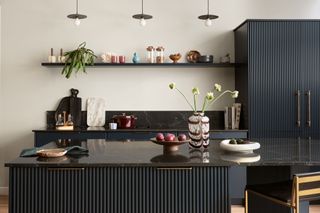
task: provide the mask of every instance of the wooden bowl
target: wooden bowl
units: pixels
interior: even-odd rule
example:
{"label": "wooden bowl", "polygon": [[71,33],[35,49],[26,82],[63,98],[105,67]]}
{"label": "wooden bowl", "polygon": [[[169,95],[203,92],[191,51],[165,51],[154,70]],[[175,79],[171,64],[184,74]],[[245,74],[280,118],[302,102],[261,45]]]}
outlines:
{"label": "wooden bowl", "polygon": [[163,147],[163,152],[164,154],[173,152],[178,151],[180,145],[187,143],[191,141],[192,140],[188,139],[184,141],[179,141],[177,138],[173,141],[157,141],[156,138],[151,138],[150,140],[154,143],[160,145],[164,146]]}
{"label": "wooden bowl", "polygon": [[179,53],[175,54],[172,54],[168,57],[174,62],[172,63],[177,63],[180,59],[181,58],[181,54]]}
{"label": "wooden bowl", "polygon": [[67,152],[67,150],[61,148],[58,148],[54,149],[42,149],[38,151],[37,150],[37,154],[41,157],[47,158],[58,157],[64,156]]}

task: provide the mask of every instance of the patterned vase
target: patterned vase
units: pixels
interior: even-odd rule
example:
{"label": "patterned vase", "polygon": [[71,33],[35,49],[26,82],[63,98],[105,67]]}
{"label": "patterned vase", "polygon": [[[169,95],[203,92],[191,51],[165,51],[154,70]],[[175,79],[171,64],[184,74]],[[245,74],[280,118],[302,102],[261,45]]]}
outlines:
{"label": "patterned vase", "polygon": [[194,113],[193,115],[189,117],[188,121],[189,135],[191,142],[189,143],[190,147],[196,148],[200,148],[202,147],[207,148],[209,145],[209,118],[202,113]]}

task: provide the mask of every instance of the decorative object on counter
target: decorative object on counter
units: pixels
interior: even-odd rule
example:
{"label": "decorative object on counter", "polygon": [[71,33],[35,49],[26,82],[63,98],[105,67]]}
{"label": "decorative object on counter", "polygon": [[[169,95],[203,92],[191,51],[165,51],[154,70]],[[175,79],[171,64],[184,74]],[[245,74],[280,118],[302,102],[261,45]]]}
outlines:
{"label": "decorative object on counter", "polygon": [[146,20],[154,18],[150,15],[144,14],[144,0],[142,0],[142,10],[141,14],[136,14],[132,16],[134,19],[139,19],[140,21],[140,25],[144,27],[146,24]]}
{"label": "decorative object on counter", "polygon": [[201,55],[197,60],[197,62],[202,63],[213,63],[213,59],[214,59],[213,55]]}
{"label": "decorative object on counter", "polygon": [[64,156],[67,152],[67,150],[61,148],[57,148],[55,149],[44,149],[37,151],[37,154],[41,157],[47,158],[58,157]]}
{"label": "decorative object on counter", "polygon": [[[56,125],[61,126],[62,123],[62,114],[66,113],[66,115],[71,115],[72,120],[73,122],[73,126],[80,127],[81,125],[81,98],[77,97],[79,90],[71,88],[70,90],[71,92],[71,96],[69,97],[64,97],[60,102],[55,112],[55,117]],[[62,126],[64,126],[67,120],[66,117],[63,117],[63,124]]]}
{"label": "decorative object on counter", "polygon": [[51,63],[55,63],[56,61],[56,56],[54,56],[54,52],[52,47],[50,50],[50,55],[48,57],[48,62]]}
{"label": "decorative object on counter", "polygon": [[154,54],[155,52],[155,48],[152,46],[148,46],[146,50],[147,50],[147,62],[150,63],[155,63],[155,58]]}
{"label": "decorative object on counter", "polygon": [[206,15],[202,15],[198,17],[199,19],[204,20],[205,20],[205,26],[210,27],[212,25],[212,21],[213,19],[217,19],[218,17],[219,16],[210,14],[210,0],[207,0],[207,13]]}
{"label": "decorative object on counter", "polygon": [[224,115],[225,125],[225,129],[239,129],[240,118],[241,110],[241,103],[234,103],[232,107],[225,107]]}
{"label": "decorative object on counter", "polygon": [[164,63],[164,48],[161,46],[156,48],[157,53],[156,60],[157,63]]}
{"label": "decorative object on counter", "polygon": [[101,127],[105,125],[105,115],[106,103],[104,99],[102,98],[96,98],[92,97],[87,99],[87,125],[90,127]]}
{"label": "decorative object on counter", "polygon": [[[244,141],[241,139],[235,140],[237,139],[227,139],[220,142],[220,148],[226,151],[235,152],[239,152],[252,153],[254,149],[255,150],[260,148],[260,144],[257,142],[248,141]],[[240,140],[243,142],[238,142],[238,140]],[[236,141],[235,143],[232,141]]]}
{"label": "decorative object on counter", "polygon": [[115,123],[117,123],[117,127],[120,129],[130,129],[135,128],[135,122],[137,119],[137,117],[133,115],[127,115],[124,113],[121,115],[114,115],[113,118],[112,118]]}
{"label": "decorative object on counter", "polygon": [[[57,151],[58,152],[62,155],[66,154],[67,153],[73,154],[75,153],[80,155],[89,153],[88,152],[88,149],[80,146],[74,145],[73,146],[69,146],[64,148],[61,148],[47,149],[39,148],[35,147],[22,150],[20,154],[20,157],[33,157],[38,156],[39,152],[49,152],[53,151],[55,153],[48,153],[57,155]],[[43,156],[46,157],[60,157],[58,156]],[[63,152],[64,152],[64,154],[60,153]],[[43,154],[45,153],[40,153]]]}
{"label": "decorative object on counter", "polygon": [[114,130],[118,129],[117,128],[117,123],[109,123],[109,129]]}
{"label": "decorative object on counter", "polygon": [[111,63],[111,59],[112,53],[105,53],[101,55],[102,62],[105,63]]}
{"label": "decorative object on counter", "polygon": [[126,59],[125,56],[121,55],[117,58],[119,58],[119,63],[123,63],[121,64],[126,63]]}
{"label": "decorative object on counter", "polygon": [[188,143],[192,140],[179,141],[177,138],[173,138],[175,139],[171,141],[159,141],[155,138],[151,138],[150,140],[154,143],[158,144],[159,145],[163,145],[163,154],[171,153],[179,150],[179,146],[186,143]]}
{"label": "decorative object on counter", "polygon": [[74,123],[73,123],[71,114],[68,114],[68,118],[67,119],[67,115],[66,111],[63,111],[63,116],[62,118],[62,114],[58,114],[58,118],[56,124],[56,129],[59,130],[73,130],[74,128]]}
{"label": "decorative object on counter", "polygon": [[64,63],[65,61],[65,57],[63,53],[63,49],[61,47],[60,51],[60,55],[58,57],[58,62],[60,63]]}
{"label": "decorative object on counter", "polygon": [[112,54],[111,57],[111,63],[118,63],[118,56],[116,54]]}
{"label": "decorative object on counter", "polygon": [[94,63],[94,59],[97,58],[97,57],[91,49],[87,49],[86,46],[86,42],[82,42],[78,47],[78,48],[72,51],[69,51],[64,54],[66,57],[66,61],[64,67],[62,71],[62,74],[66,76],[66,78],[70,78],[71,75],[74,69],[76,73],[80,70],[82,70],[85,74],[86,72],[86,66],[89,65],[93,65]]}
{"label": "decorative object on counter", "polygon": [[177,63],[180,59],[181,58],[181,54],[179,53],[175,53],[177,54],[172,54],[168,57],[174,62],[172,63]]}
{"label": "decorative object on counter", "polygon": [[76,0],[76,12],[75,14],[71,14],[67,16],[68,18],[76,20],[74,22],[74,23],[77,27],[78,26],[81,24],[81,21],[79,20],[87,18],[87,16],[82,14],[79,14],[78,9],[79,11],[79,4],[78,0]]}
{"label": "decorative object on counter", "polygon": [[[184,98],[193,111],[193,115],[189,117],[188,122],[189,132],[189,136],[191,139],[190,143],[189,143],[191,147],[198,148],[204,147],[205,149],[209,144],[209,118],[206,116],[204,114],[207,107],[217,101],[221,97],[225,94],[230,93],[232,98],[238,98],[238,91],[234,91],[226,90],[222,92],[222,87],[218,84],[214,84],[214,87],[212,91],[207,92],[202,105],[201,111],[198,111],[197,106],[197,100],[199,93],[200,95],[200,90],[196,87],[192,88],[193,100],[193,105],[189,102],[185,95],[176,87],[175,83],[169,84],[169,88],[177,90]],[[216,95],[213,93],[218,93]]]}
{"label": "decorative object on counter", "polygon": [[192,50],[188,52],[187,55],[187,61],[190,63],[195,63],[199,60],[198,59],[201,55],[198,51],[194,50]]}
{"label": "decorative object on counter", "polygon": [[231,59],[230,58],[230,54],[229,53],[224,56],[220,58],[220,62],[223,63],[230,63]]}
{"label": "decorative object on counter", "polygon": [[140,58],[136,52],[133,54],[132,62],[135,63],[139,63],[140,62]]}

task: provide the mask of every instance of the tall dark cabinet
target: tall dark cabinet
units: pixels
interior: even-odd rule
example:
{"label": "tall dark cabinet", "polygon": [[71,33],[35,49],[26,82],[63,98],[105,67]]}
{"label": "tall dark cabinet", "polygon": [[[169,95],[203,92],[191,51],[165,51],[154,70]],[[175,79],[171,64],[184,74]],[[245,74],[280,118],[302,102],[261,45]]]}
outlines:
{"label": "tall dark cabinet", "polygon": [[238,101],[243,103],[243,110],[241,128],[249,129],[249,138],[274,137],[319,138],[320,104],[320,25],[320,20],[247,20],[235,30],[235,50],[236,64],[235,81],[236,89],[240,91],[239,99]]}

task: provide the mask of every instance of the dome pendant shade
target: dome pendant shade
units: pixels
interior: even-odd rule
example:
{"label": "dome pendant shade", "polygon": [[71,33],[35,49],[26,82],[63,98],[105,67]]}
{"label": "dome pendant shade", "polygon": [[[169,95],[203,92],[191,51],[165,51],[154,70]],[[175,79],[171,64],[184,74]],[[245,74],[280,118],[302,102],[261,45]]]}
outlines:
{"label": "dome pendant shade", "polygon": [[67,16],[68,18],[75,19],[84,19],[88,17],[86,15],[78,14],[71,14]]}
{"label": "dome pendant shade", "polygon": [[86,19],[87,17],[86,15],[80,14],[78,12],[79,4],[78,0],[76,0],[76,12],[75,14],[71,14],[67,16],[67,17],[71,19],[75,19],[75,23],[77,26],[80,25],[80,19]]}
{"label": "dome pendant shade", "polygon": [[145,14],[138,14],[131,16],[135,19],[147,19],[145,20],[149,19],[152,19],[153,17],[153,16]]}
{"label": "dome pendant shade", "polygon": [[198,17],[199,19],[204,20],[205,20],[205,25],[209,27],[209,26],[213,25],[212,24],[211,20],[216,19],[220,16],[210,14],[209,8],[210,10],[210,4],[209,0],[207,0],[207,13],[206,15],[202,15]]}
{"label": "dome pendant shade", "polygon": [[145,26],[146,24],[146,20],[154,18],[153,17],[153,16],[145,14],[144,13],[144,1],[142,0],[142,10],[141,14],[136,14],[132,16],[134,19],[138,19],[140,20],[140,24],[141,26]]}
{"label": "dome pendant shade", "polygon": [[203,20],[212,19],[216,19],[220,17],[216,15],[212,15],[208,14],[206,15],[202,15],[198,17],[199,19]]}

